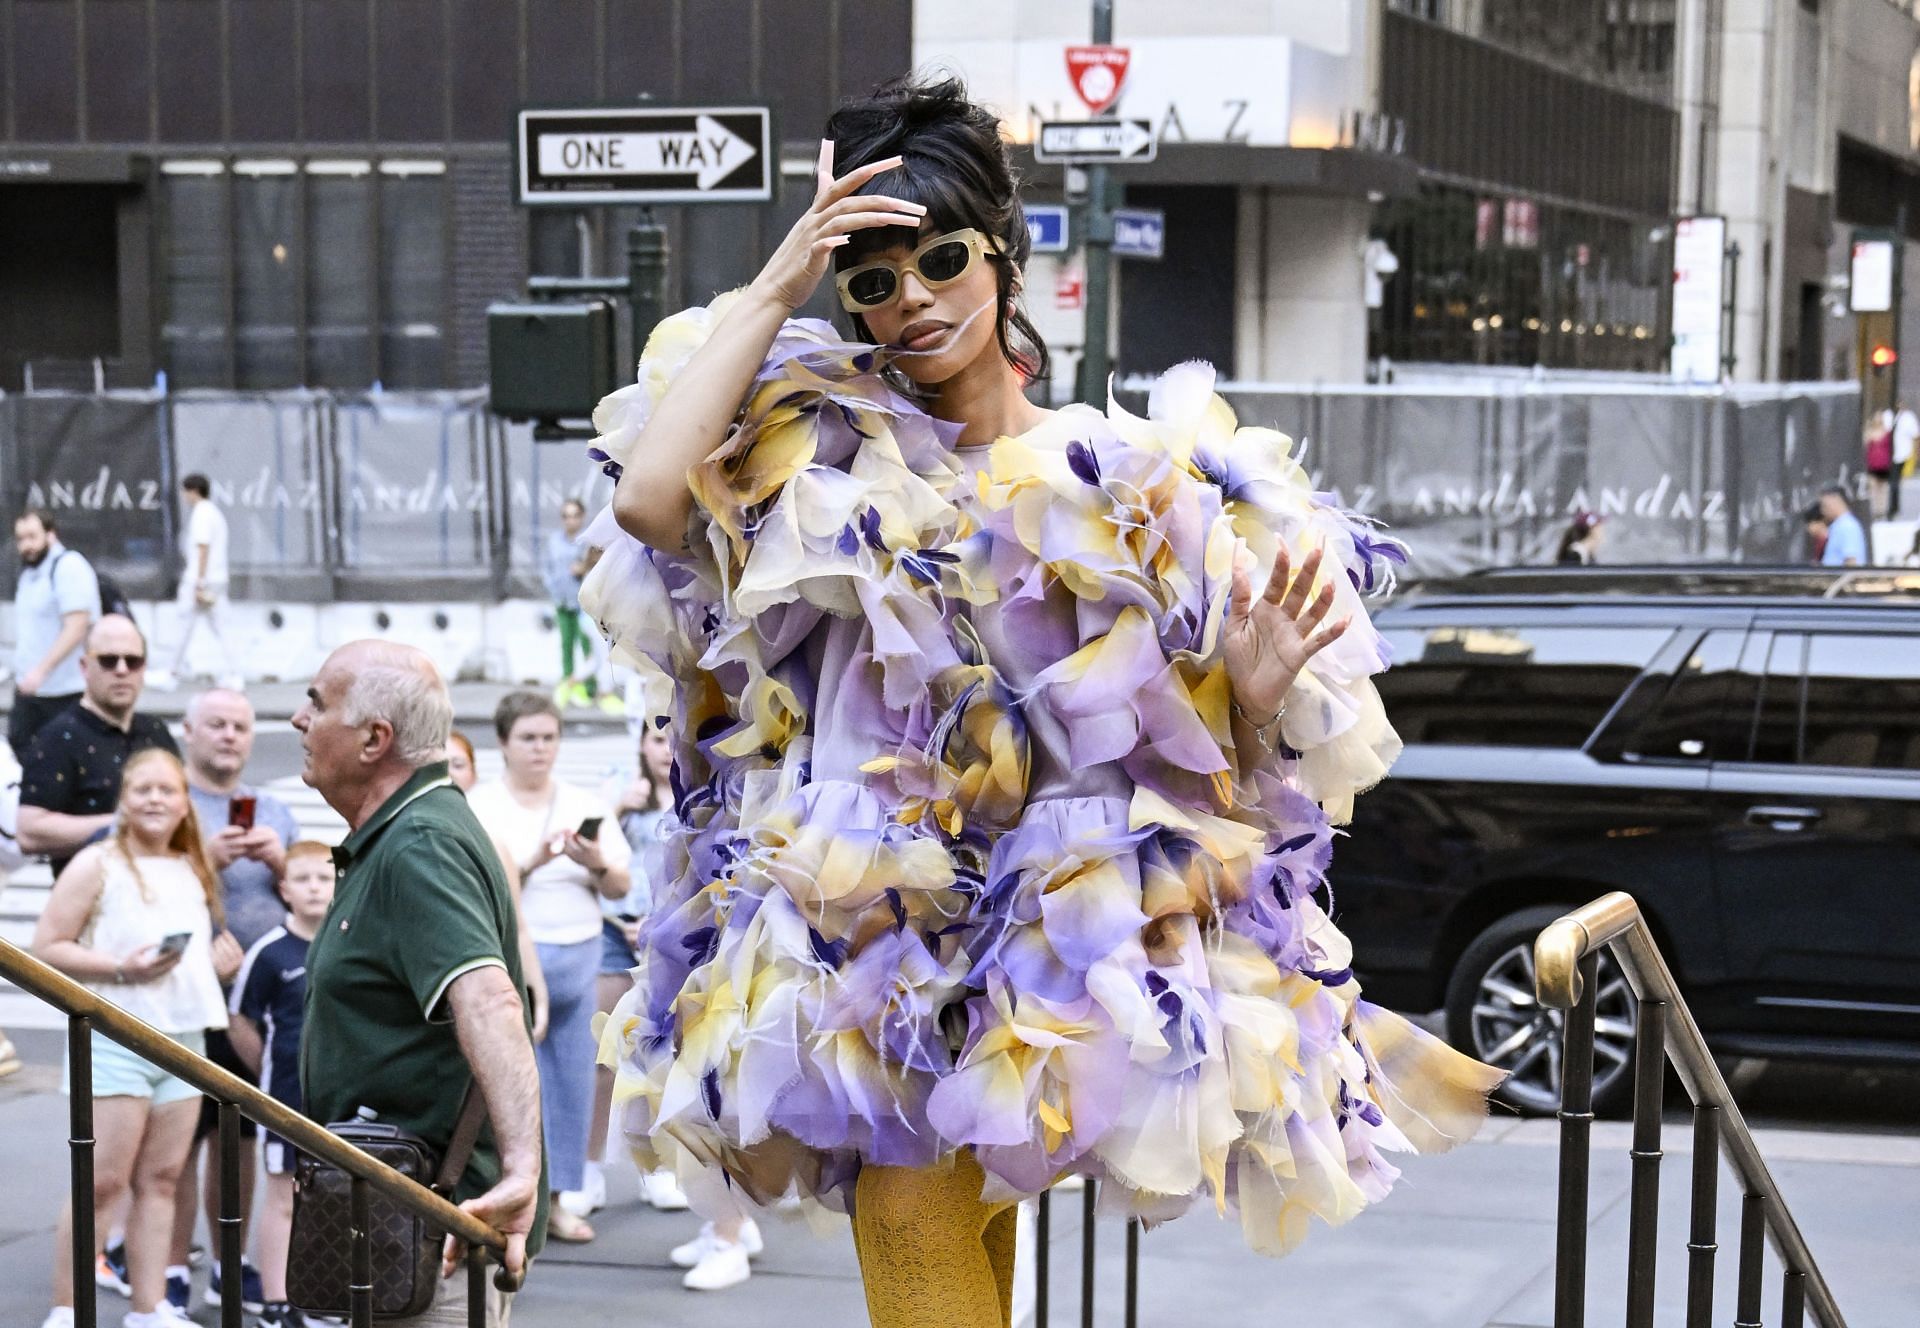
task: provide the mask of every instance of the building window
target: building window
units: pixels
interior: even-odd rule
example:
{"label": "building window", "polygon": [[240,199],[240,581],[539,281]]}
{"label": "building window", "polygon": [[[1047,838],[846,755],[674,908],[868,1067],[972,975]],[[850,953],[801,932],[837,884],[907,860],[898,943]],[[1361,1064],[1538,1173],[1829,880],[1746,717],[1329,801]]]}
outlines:
{"label": "building window", "polygon": [[233,170],[235,366],[235,385],[244,388],[275,388],[297,386],[302,382],[299,296],[305,257],[299,214],[301,181],[296,162],[284,159],[235,162]]}
{"label": "building window", "polygon": [[311,261],[308,269],[307,382],[315,387],[363,388],[375,378],[373,333],[375,284],[371,242],[373,194],[372,163],[364,160],[308,162],[307,179]]}
{"label": "building window", "polygon": [[227,301],[229,243],[226,172],[219,161],[175,161],[164,164],[162,175],[162,205],[166,219],[164,310],[161,337],[163,359],[174,385],[180,387],[226,386],[230,380]]}
{"label": "building window", "polygon": [[268,389],[292,387],[432,389],[447,385],[448,263],[445,162],[432,160],[248,159],[163,162],[165,212],[163,354],[174,385]]}
{"label": "building window", "polygon": [[446,223],[444,163],[417,162],[383,162],[380,184],[380,214],[381,378],[391,388],[427,388],[443,386],[446,380]]}
{"label": "building window", "polygon": [[1387,281],[1370,353],[1400,361],[1654,372],[1667,366],[1671,228],[1661,221],[1642,222],[1518,197],[1429,184],[1416,196],[1380,205],[1374,230],[1399,259],[1399,271]]}

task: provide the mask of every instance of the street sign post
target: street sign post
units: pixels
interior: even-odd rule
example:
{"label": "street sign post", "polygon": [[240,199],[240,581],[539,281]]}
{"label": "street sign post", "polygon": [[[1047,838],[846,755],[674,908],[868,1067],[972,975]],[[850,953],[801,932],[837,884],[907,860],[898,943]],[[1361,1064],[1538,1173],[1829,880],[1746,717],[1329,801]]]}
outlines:
{"label": "street sign post", "polygon": [[515,135],[517,201],[526,206],[765,201],[771,199],[774,167],[768,108],[762,107],[645,107],[521,109]]}
{"label": "street sign post", "polygon": [[1157,139],[1150,121],[1135,119],[1106,121],[1067,121],[1043,122],[1034,144],[1035,160],[1044,163],[1108,163],[1153,161],[1157,154]]}
{"label": "street sign post", "polygon": [[1114,234],[1112,251],[1117,257],[1159,260],[1164,256],[1165,234],[1165,214],[1160,209],[1119,209],[1114,212]]}
{"label": "street sign post", "polygon": [[1064,205],[1028,204],[1023,207],[1033,253],[1062,253],[1069,248],[1068,208]]}

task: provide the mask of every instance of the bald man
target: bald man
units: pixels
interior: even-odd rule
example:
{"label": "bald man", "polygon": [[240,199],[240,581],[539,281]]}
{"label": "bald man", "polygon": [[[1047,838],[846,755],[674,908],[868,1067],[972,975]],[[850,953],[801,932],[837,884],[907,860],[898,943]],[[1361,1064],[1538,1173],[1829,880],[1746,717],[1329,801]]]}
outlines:
{"label": "bald man", "polygon": [[57,876],[82,846],[109,832],[119,791],[121,769],[133,752],[156,746],[178,755],[178,748],[162,720],[135,712],[144,687],[148,645],[135,622],[120,614],[100,617],[87,634],[81,661],[83,692],[80,700],[50,719],[35,736],[23,760],[18,835],[23,851],[48,855]]}
{"label": "bald man", "polygon": [[[445,1153],[466,1094],[478,1089],[490,1122],[453,1193],[454,1200],[505,1236],[507,1266],[518,1271],[544,1242],[548,1191],[538,1085],[514,909],[498,854],[451,779],[445,759],[453,711],[446,687],[424,653],[394,643],[361,640],[339,648],[321,666],[293,723],[302,736],[305,779],[347,820],[352,832],[334,854],[339,873],[333,905],[307,953],[307,1002],[301,1049],[301,1084],[306,1113],[320,1122],[349,1119],[362,1105]],[[388,1324],[464,1324],[467,1278],[442,1282],[435,1305],[420,1317]],[[490,1286],[487,1322],[501,1323],[506,1309]]]}

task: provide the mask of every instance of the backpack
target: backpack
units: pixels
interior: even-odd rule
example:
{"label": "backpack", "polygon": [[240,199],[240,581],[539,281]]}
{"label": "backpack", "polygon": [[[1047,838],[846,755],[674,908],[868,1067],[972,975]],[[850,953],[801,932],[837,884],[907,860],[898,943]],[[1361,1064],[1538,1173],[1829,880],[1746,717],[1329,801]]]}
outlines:
{"label": "backpack", "polygon": [[[117,582],[94,568],[102,616],[109,614],[118,614],[132,618],[133,614],[131,601]],[[49,572],[50,579],[56,574],[60,560],[76,551],[69,549],[62,549]]]}

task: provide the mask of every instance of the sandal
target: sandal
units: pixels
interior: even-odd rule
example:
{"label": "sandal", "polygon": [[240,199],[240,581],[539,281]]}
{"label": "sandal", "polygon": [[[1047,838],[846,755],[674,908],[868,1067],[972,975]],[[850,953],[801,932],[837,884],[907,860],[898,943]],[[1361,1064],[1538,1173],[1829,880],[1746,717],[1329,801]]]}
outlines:
{"label": "sandal", "polygon": [[547,1234],[549,1239],[572,1244],[584,1244],[595,1240],[597,1234],[588,1222],[570,1213],[554,1201],[549,1208]]}
{"label": "sandal", "polygon": [[24,1067],[14,1045],[4,1034],[0,1034],[0,1078],[4,1078],[17,1072]]}

